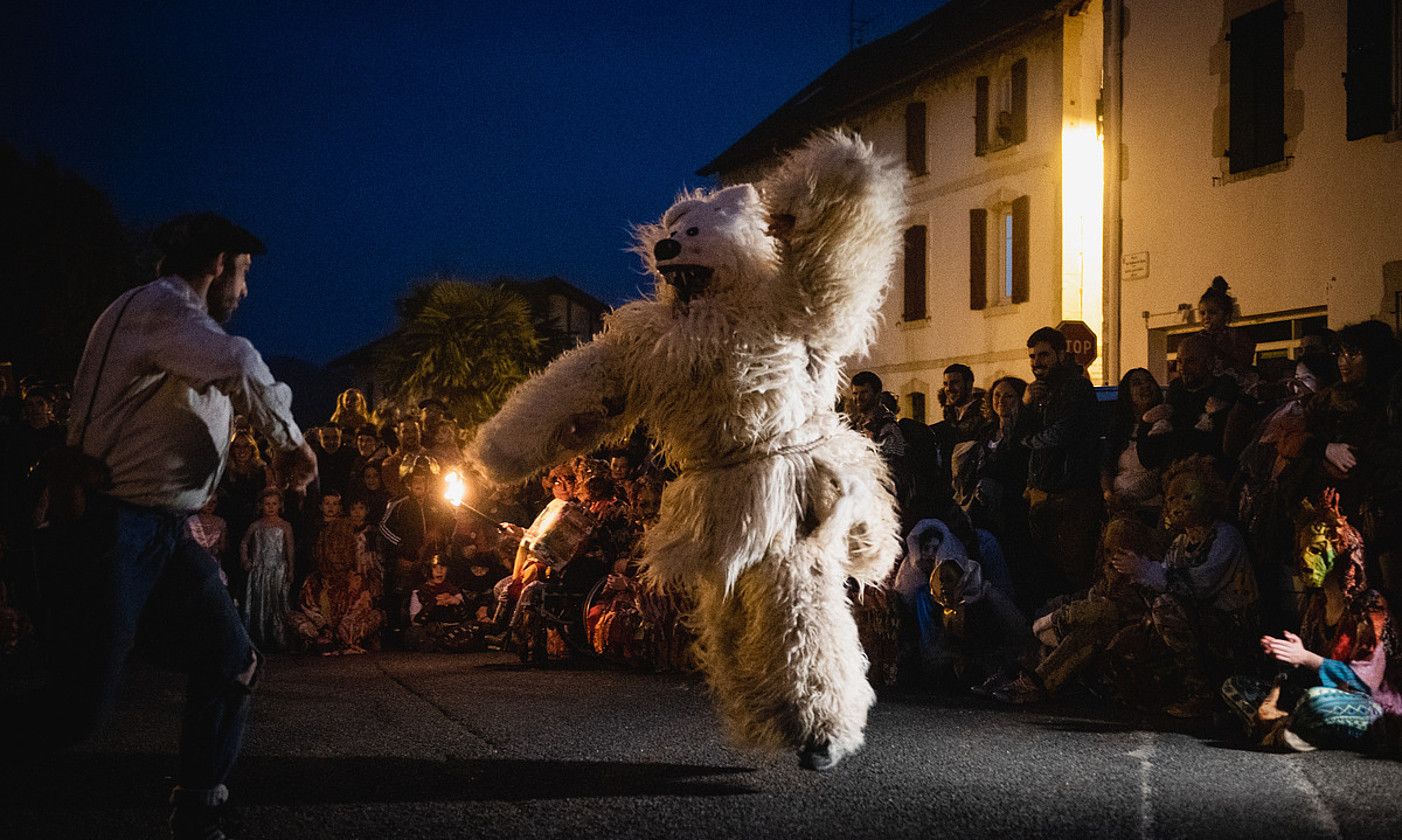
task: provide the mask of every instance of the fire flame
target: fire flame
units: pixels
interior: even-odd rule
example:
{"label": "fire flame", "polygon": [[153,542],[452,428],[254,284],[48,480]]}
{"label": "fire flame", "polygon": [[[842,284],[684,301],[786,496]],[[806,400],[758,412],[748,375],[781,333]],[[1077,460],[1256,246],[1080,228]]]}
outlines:
{"label": "fire flame", "polygon": [[463,478],[457,471],[453,470],[446,473],[444,477],[444,498],[455,507],[463,505],[467,490],[466,484]]}

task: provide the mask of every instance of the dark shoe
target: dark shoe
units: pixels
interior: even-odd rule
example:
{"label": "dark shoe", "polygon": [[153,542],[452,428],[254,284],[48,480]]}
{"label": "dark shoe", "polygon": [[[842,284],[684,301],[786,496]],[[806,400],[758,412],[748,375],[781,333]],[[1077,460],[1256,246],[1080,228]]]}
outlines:
{"label": "dark shoe", "polygon": [[993,691],[991,695],[997,702],[1016,705],[1024,705],[1041,702],[1047,699],[1046,691],[1040,686],[1034,678],[1027,673],[1023,673],[1007,684]]}
{"label": "dark shoe", "polygon": [[198,805],[178,805],[174,809],[169,820],[170,833],[173,840],[229,840],[223,830],[220,816],[221,808]]}
{"label": "dark shoe", "polygon": [[997,690],[1007,685],[1010,681],[1003,673],[994,673],[983,682],[977,685],[971,686],[969,690],[971,694],[983,698],[991,698]]}
{"label": "dark shoe", "polygon": [[806,745],[799,752],[799,763],[801,768],[821,772],[829,770],[837,764],[840,759],[832,750],[830,744],[826,742]]}

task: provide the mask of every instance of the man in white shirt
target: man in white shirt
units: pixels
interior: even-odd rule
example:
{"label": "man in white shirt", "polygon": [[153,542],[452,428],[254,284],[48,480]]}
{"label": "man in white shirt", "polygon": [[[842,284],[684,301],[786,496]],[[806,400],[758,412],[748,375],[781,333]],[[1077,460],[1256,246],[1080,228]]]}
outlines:
{"label": "man in white shirt", "polygon": [[217,811],[228,796],[223,783],[237,756],[260,659],[219,576],[218,563],[186,533],[185,521],[217,487],[227,456],[233,414],[244,415],[273,445],[277,475],[288,489],[301,492],[315,476],[315,458],[292,417],[290,388],[277,382],[248,340],[228,335],[222,327],[247,293],[246,278],[252,256],[266,250],[256,237],[219,215],[204,213],[177,217],[157,230],[154,241],[164,254],[157,280],[124,293],[97,319],[76,375],[69,444],[107,464],[112,486],[94,497],[73,529],[80,567],[70,579],[82,581],[69,596],[57,640],[53,693],[46,710],[57,725],[46,734],[50,741],[83,738],[98,727],[113,704],[120,675],[137,639],[189,676],[171,825],[174,837],[222,838]]}

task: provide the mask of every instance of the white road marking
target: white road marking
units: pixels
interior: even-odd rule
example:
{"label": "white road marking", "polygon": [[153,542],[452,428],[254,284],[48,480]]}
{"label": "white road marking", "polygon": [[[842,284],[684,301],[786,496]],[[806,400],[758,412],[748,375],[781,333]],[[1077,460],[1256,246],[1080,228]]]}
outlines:
{"label": "white road marking", "polygon": [[1299,763],[1304,756],[1294,755],[1285,758],[1284,763],[1292,785],[1303,797],[1318,829],[1322,835],[1334,838],[1342,838],[1342,832],[1338,823],[1321,794],[1304,772]]}
{"label": "white road marking", "polygon": [[1141,735],[1141,746],[1127,754],[1139,762],[1140,804],[1139,837],[1143,840],[1151,840],[1154,836],[1154,813],[1151,799],[1152,791],[1150,775],[1153,767],[1153,757],[1156,745],[1156,733],[1144,731]]}

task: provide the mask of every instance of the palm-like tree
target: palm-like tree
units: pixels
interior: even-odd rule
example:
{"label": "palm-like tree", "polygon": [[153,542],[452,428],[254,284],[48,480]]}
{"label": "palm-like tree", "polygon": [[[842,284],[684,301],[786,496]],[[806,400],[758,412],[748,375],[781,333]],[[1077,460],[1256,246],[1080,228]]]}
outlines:
{"label": "palm-like tree", "polygon": [[513,292],[441,276],[412,287],[408,295],[397,302],[401,325],[382,343],[377,362],[382,377],[394,387],[393,400],[402,406],[411,406],[429,395],[444,400],[460,424],[468,428],[489,418],[498,409],[512,388],[525,379],[539,362],[540,344],[526,300]]}

